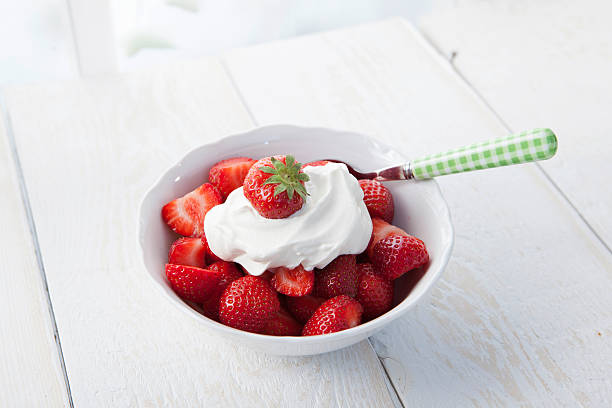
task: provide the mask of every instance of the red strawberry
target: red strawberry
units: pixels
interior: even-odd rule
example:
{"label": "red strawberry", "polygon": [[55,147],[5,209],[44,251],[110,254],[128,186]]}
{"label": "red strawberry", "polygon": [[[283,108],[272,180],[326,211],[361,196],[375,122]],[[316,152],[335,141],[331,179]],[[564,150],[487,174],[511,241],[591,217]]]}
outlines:
{"label": "red strawberry", "polygon": [[233,281],[242,277],[243,275],[235,263],[223,261],[219,261],[207,266],[209,270],[217,274],[219,279],[217,287],[217,290],[202,302],[202,307],[206,316],[214,320],[219,320],[219,304],[221,296],[226,287]]}
{"label": "red strawberry", "polygon": [[170,248],[168,258],[168,263],[181,265],[192,266],[203,268],[205,267],[205,248],[204,244],[200,238],[194,238],[182,237],[175,241]]}
{"label": "red strawberry", "polygon": [[373,265],[386,277],[392,280],[399,277],[408,271],[426,264],[429,260],[429,256],[424,242],[417,238],[409,235],[399,235],[391,234],[374,245],[370,259]]}
{"label": "red strawberry", "polygon": [[286,297],[287,308],[290,312],[298,321],[302,323],[306,323],[310,318],[313,314],[326,299],[307,295],[300,297]]}
{"label": "red strawberry", "polygon": [[359,184],[365,194],[363,199],[371,217],[378,217],[389,223],[392,223],[394,212],[394,205],[393,198],[389,189],[379,182],[375,180],[368,180],[364,179],[359,181]]}
{"label": "red strawberry", "polygon": [[183,236],[201,236],[204,231],[204,218],[206,213],[213,207],[223,202],[221,194],[212,184],[206,183],[182,197],[176,199],[165,205],[162,209],[162,217],[172,230]]}
{"label": "red strawberry", "polygon": [[165,272],[168,280],[172,288],[178,296],[185,300],[201,303],[217,292],[217,288],[220,280],[218,274],[210,270],[189,266],[170,264],[166,264]]}
{"label": "red strawberry", "polygon": [[323,166],[329,163],[329,161],[325,160],[321,160],[319,161],[315,161],[304,164],[301,168],[303,169],[308,166]]}
{"label": "red strawberry", "polygon": [[356,255],[343,255],[338,257],[324,268],[316,273],[315,282],[315,286],[313,294],[318,297],[322,297],[328,299],[343,294],[353,297],[357,294],[358,274],[356,268]]}
{"label": "red strawberry", "polygon": [[231,262],[223,261],[218,261],[206,267],[209,269],[215,271],[219,274],[220,280],[220,285],[223,286],[223,290],[231,282],[244,276],[240,270],[235,263]]}
{"label": "red strawberry", "polygon": [[214,295],[203,301],[201,305],[203,314],[210,319],[217,321],[219,321],[219,307],[220,295]]}
{"label": "red strawberry", "polygon": [[244,181],[243,191],[245,196],[260,215],[266,218],[278,219],[287,217],[299,210],[302,206],[307,194],[304,182],[309,180],[308,176],[300,171],[301,164],[296,162],[292,155],[269,157],[259,160],[250,169]]}
{"label": "red strawberry", "polygon": [[[254,276],[258,276],[269,282],[270,282],[274,275],[274,273],[269,270],[265,270],[261,275],[253,275]],[[247,268],[242,267],[245,274],[246,275],[251,275],[246,269]]]}
{"label": "red strawberry", "polygon": [[274,275],[271,280],[272,287],[277,291],[288,296],[298,297],[306,295],[312,292],[315,281],[315,275],[314,271],[307,271],[300,265],[295,268],[291,269],[283,267],[273,269]]}
{"label": "red strawberry", "polygon": [[203,243],[205,247],[206,261],[208,263],[213,263],[219,261],[223,260],[222,259],[216,256],[211,250],[208,244],[208,242],[205,236],[204,232],[202,232],[201,237]]}
{"label": "red strawberry", "polygon": [[372,264],[369,263],[357,264],[357,269],[359,273],[359,281],[358,290],[356,298],[364,309],[363,318],[368,320],[373,319],[385,313],[391,309],[393,298],[393,283],[387,278],[382,276],[376,272]]}
{"label": "red strawberry", "polygon": [[363,308],[355,299],[345,295],[341,295],[330,299],[323,303],[315,312],[305,325],[302,332],[303,336],[319,335],[341,331],[360,325]]}
{"label": "red strawberry", "polygon": [[219,313],[220,322],[226,325],[238,329],[258,333],[262,332],[268,319],[270,319],[280,309],[280,305],[277,295],[268,282],[261,278],[256,276],[244,276],[230,283],[223,293],[220,300]]}
{"label": "red strawberry", "polygon": [[369,259],[373,258],[372,257],[372,251],[375,245],[382,239],[392,234],[408,236],[408,234],[400,228],[392,225],[379,218],[372,218],[373,229],[371,238],[367,248],[366,253]]}
{"label": "red strawberry", "polygon": [[365,251],[357,255],[356,260],[357,263],[364,263],[369,262],[369,259],[367,254]]}
{"label": "red strawberry", "polygon": [[217,188],[225,199],[234,190],[242,186],[245,178],[250,168],[256,161],[247,157],[235,157],[218,162],[210,169],[209,176],[209,182]]}
{"label": "red strawberry", "polygon": [[302,325],[295,320],[287,311],[281,308],[274,316],[267,321],[263,330],[263,334],[278,336],[300,336],[302,331]]}
{"label": "red strawberry", "polygon": [[[260,277],[269,282],[270,282],[274,275],[274,273],[269,270],[265,270],[263,274],[259,275]],[[248,271],[245,270],[247,275],[249,274]]]}

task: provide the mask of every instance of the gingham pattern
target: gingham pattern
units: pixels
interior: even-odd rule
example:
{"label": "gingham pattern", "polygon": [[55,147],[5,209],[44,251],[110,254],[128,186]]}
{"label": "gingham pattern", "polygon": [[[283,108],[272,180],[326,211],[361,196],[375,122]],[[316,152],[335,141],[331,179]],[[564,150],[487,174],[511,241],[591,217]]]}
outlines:
{"label": "gingham pattern", "polygon": [[555,134],[549,129],[534,129],[506,137],[473,144],[468,146],[429,156],[412,162],[412,171],[416,179],[426,179],[449,174],[529,162],[548,159],[554,155],[557,149],[557,140]]}

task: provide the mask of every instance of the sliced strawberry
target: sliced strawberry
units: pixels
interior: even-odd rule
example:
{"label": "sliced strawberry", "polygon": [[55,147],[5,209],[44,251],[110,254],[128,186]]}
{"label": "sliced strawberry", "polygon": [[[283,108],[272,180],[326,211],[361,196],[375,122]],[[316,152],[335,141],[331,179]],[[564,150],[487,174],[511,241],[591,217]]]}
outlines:
{"label": "sliced strawberry", "polygon": [[224,289],[228,284],[237,279],[244,276],[239,267],[235,263],[231,262],[221,261],[217,261],[207,267],[209,269],[215,271],[219,274],[220,280],[220,284]]}
{"label": "sliced strawberry", "polygon": [[257,276],[244,276],[230,283],[223,293],[220,300],[219,313],[220,322],[226,325],[238,329],[258,333],[262,332],[268,319],[270,319],[280,309],[280,305],[277,294],[267,281]]}
{"label": "sliced strawberry", "polygon": [[172,288],[178,296],[185,300],[201,303],[213,295],[217,292],[220,279],[217,273],[210,270],[189,266],[170,264],[166,264],[165,270],[167,278]]}
{"label": "sliced strawberry", "polygon": [[217,287],[217,290],[202,302],[202,307],[206,316],[214,320],[219,320],[219,305],[221,296],[226,287],[235,280],[241,278],[243,275],[235,263],[223,261],[218,261],[208,266],[207,269],[216,273],[219,279]]}
{"label": "sliced strawberry", "polygon": [[363,318],[367,320],[373,319],[385,313],[391,309],[393,298],[393,285],[391,281],[377,272],[372,264],[369,263],[357,264],[357,269],[359,273],[359,283],[356,298],[364,309]]}
{"label": "sliced strawberry", "polygon": [[358,276],[356,268],[356,255],[343,255],[338,257],[324,268],[316,272],[315,280],[315,287],[313,293],[314,296],[321,297],[327,299],[343,294],[353,297],[357,294]]}
{"label": "sliced strawberry", "polygon": [[200,237],[204,232],[204,218],[206,213],[213,207],[223,202],[221,194],[211,183],[206,183],[182,197],[176,199],[165,205],[162,209],[162,217],[171,229],[181,235],[185,236]]}
{"label": "sliced strawberry", "polygon": [[[272,271],[268,270],[266,270],[260,275],[253,275],[251,276],[258,276],[267,281],[270,283],[272,278],[273,278],[274,274]],[[247,268],[242,267],[243,271],[245,274],[246,275],[251,275],[246,269]]]}
{"label": "sliced strawberry", "polygon": [[329,163],[329,161],[325,160],[318,160],[320,161],[315,161],[307,163],[301,166],[303,170],[305,167],[312,166],[314,167],[319,166],[323,166]]}
{"label": "sliced strawberry", "polygon": [[357,264],[361,263],[365,263],[369,262],[369,259],[367,254],[365,251],[357,255],[356,260]]}
{"label": "sliced strawberry", "polygon": [[278,336],[300,336],[302,331],[302,325],[298,322],[285,310],[281,308],[275,315],[266,322],[263,330],[263,334]]}
{"label": "sliced strawberry", "polygon": [[359,184],[364,193],[364,201],[369,213],[372,218],[377,217],[389,223],[392,222],[394,214],[394,205],[393,198],[389,189],[379,182],[375,180],[362,179],[364,180],[359,180]]}
{"label": "sliced strawberry", "polygon": [[272,278],[274,277],[274,273],[268,270],[266,270],[260,277],[264,279],[269,282],[271,282]]}
{"label": "sliced strawberry", "polygon": [[203,301],[201,305],[203,314],[210,319],[217,321],[219,321],[219,308],[220,296],[214,295]]}
{"label": "sliced strawberry", "polygon": [[408,235],[401,235],[391,234],[377,242],[372,249],[371,263],[386,277],[392,280],[397,278],[409,271],[428,263],[429,257],[425,244],[418,238]]}
{"label": "sliced strawberry", "polygon": [[306,295],[312,292],[315,281],[315,275],[314,271],[306,271],[300,264],[297,268],[289,269],[284,267],[274,268],[274,275],[271,280],[272,287],[278,292],[289,296],[298,297]]}
{"label": "sliced strawberry", "polygon": [[218,261],[222,261],[222,259],[218,257],[213,253],[208,244],[208,242],[205,236],[204,232],[202,232],[201,237],[203,243],[205,247],[206,261],[208,264],[213,263]]}
{"label": "sliced strawberry", "polygon": [[408,234],[400,228],[392,225],[383,220],[379,218],[372,218],[373,229],[371,238],[367,248],[366,253],[369,259],[373,258],[372,257],[372,251],[375,245],[382,239],[392,234],[399,235],[408,236]]}
{"label": "sliced strawberry", "polygon": [[360,324],[363,311],[363,308],[358,301],[346,295],[341,295],[330,299],[323,303],[315,312],[305,325],[302,332],[303,336],[319,335],[341,331],[354,327]]}
{"label": "sliced strawberry", "polygon": [[249,201],[255,210],[263,217],[273,219],[285,218],[296,212],[302,207],[307,194],[304,183],[309,180],[308,176],[301,171],[301,165],[290,155],[285,156],[277,156],[264,158],[256,162],[249,171],[244,181],[243,189],[244,195]]}
{"label": "sliced strawberry", "polygon": [[204,244],[200,238],[183,237],[176,240],[170,247],[168,258],[168,263],[181,265],[192,266],[203,268],[205,267],[205,248]]}
{"label": "sliced strawberry", "polygon": [[209,182],[217,188],[225,199],[234,190],[242,186],[245,178],[250,168],[256,161],[247,157],[235,157],[218,162],[210,169],[209,176]]}
{"label": "sliced strawberry", "polygon": [[319,307],[326,299],[307,295],[300,297],[286,297],[287,308],[290,312],[298,321],[305,324]]}

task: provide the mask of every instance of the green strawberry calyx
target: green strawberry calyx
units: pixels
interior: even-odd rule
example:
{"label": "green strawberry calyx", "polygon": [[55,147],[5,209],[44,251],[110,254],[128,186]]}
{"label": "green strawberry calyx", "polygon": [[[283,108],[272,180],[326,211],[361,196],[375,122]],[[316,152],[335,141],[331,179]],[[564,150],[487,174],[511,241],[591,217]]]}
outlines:
{"label": "green strawberry calyx", "polygon": [[296,161],[292,155],[287,155],[284,163],[274,157],[271,157],[272,166],[262,166],[259,170],[270,175],[264,183],[264,185],[269,184],[277,184],[274,190],[274,197],[286,191],[290,200],[292,200],[295,192],[305,200],[308,194],[303,183],[310,180],[307,174],[300,172],[302,164]]}

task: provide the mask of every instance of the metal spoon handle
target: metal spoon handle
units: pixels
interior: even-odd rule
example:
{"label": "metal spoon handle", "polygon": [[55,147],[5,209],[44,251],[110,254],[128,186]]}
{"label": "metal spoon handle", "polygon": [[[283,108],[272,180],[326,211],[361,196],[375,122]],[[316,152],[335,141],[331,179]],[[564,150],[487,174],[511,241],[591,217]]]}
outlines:
{"label": "metal spoon handle", "polygon": [[[460,148],[414,160],[408,167],[408,176],[417,179],[427,179],[444,175],[529,162],[550,159],[557,151],[557,139],[554,133],[548,128],[526,131],[508,136],[470,145]],[[389,168],[382,171],[389,171]]]}

